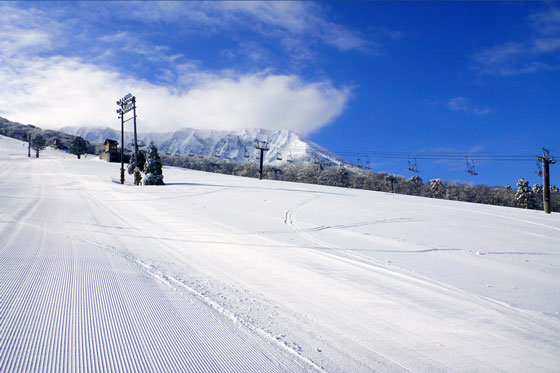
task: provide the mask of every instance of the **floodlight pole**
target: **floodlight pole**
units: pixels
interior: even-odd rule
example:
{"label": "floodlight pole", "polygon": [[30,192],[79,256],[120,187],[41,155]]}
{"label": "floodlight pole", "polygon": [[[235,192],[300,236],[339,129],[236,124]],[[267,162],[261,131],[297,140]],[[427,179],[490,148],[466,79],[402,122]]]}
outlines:
{"label": "floodlight pole", "polygon": [[121,124],[121,143],[120,158],[121,162],[120,177],[121,184],[124,184],[125,179],[124,160],[124,114],[120,114]]}
{"label": "floodlight pole", "polygon": [[135,160],[136,166],[134,171],[135,173],[135,184],[138,185],[139,183],[138,178],[137,180],[136,174],[137,172],[141,172],[136,170],[138,167],[138,148],[137,135],[136,114],[136,100],[135,96],[132,97],[133,109],[133,113],[134,133],[134,150]]}

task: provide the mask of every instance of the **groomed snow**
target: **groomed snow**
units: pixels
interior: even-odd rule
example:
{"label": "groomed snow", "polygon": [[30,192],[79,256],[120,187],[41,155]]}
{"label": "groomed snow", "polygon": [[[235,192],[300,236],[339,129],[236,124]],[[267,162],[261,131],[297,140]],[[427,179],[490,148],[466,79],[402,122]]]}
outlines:
{"label": "groomed snow", "polygon": [[2,136],[0,146],[0,371],[291,371],[314,370],[337,371],[495,371],[520,372],[556,371],[560,370],[560,215],[533,211],[347,189],[235,177],[165,167],[165,187],[138,186],[117,184],[120,165],[89,157],[81,160],[59,151],[45,150],[40,159],[27,158],[25,144]]}

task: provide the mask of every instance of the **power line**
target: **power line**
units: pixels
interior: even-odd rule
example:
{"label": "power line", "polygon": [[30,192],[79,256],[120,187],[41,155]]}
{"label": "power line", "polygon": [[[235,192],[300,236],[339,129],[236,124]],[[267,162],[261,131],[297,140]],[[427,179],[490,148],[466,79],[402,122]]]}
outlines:
{"label": "power line", "polygon": [[[514,151],[445,151],[423,152],[389,151],[359,150],[339,150],[337,151],[328,151],[335,154],[346,157],[353,157],[358,159],[362,156],[367,156],[372,158],[391,159],[407,159],[411,157],[422,160],[463,160],[467,157],[481,161],[534,161],[535,157],[534,153],[527,151],[522,151],[518,150]],[[310,149],[302,147],[289,148],[292,151],[304,151]]]}

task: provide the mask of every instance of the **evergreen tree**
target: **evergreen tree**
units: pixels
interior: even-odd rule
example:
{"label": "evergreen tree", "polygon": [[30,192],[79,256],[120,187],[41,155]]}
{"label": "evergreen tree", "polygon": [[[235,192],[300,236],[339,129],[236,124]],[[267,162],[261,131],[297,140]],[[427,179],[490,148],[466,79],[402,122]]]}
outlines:
{"label": "evergreen tree", "polygon": [[139,150],[138,153],[138,162],[136,162],[136,159],[134,153],[133,153],[131,157],[128,165],[127,170],[130,175],[134,174],[135,184],[139,186],[142,178],[141,172],[144,168],[146,159],[145,152]]}
{"label": "evergreen tree", "polygon": [[315,166],[311,164],[303,164],[305,165],[301,165],[297,173],[297,181],[300,182],[313,184],[317,182],[317,180],[318,172]]}
{"label": "evergreen tree", "polygon": [[395,183],[397,179],[395,175],[391,174],[388,175],[387,174],[385,178],[387,182],[388,187],[389,185],[390,187],[390,191],[393,193],[395,193]]}
{"label": "evergreen tree", "polygon": [[144,168],[145,175],[143,185],[164,185],[163,179],[162,166],[161,160],[156,146],[151,142],[149,146]]}
{"label": "evergreen tree", "polygon": [[82,154],[86,154],[87,144],[87,143],[82,137],[78,136],[74,138],[69,147],[69,152],[72,154],[77,155],[77,158],[80,159]]}
{"label": "evergreen tree", "polygon": [[407,184],[409,193],[406,194],[418,195],[419,194],[419,190],[421,189],[423,185],[423,181],[421,177],[416,175],[414,175],[408,180]]}
{"label": "evergreen tree", "polygon": [[46,148],[46,141],[41,134],[36,134],[31,141],[31,146],[35,151],[36,149],[36,158],[39,158],[40,151]]}
{"label": "evergreen tree", "polygon": [[443,198],[444,192],[445,192],[442,180],[438,178],[439,179],[434,179],[430,180],[430,188],[432,195],[433,198]]}
{"label": "evergreen tree", "polygon": [[529,182],[523,178],[519,179],[517,185],[519,187],[515,195],[516,206],[527,209],[536,209],[536,199],[533,191],[529,185]]}
{"label": "evergreen tree", "polygon": [[344,167],[340,165],[335,168],[336,169],[335,176],[335,185],[337,186],[344,187],[348,187],[349,181],[348,173],[345,167]]}

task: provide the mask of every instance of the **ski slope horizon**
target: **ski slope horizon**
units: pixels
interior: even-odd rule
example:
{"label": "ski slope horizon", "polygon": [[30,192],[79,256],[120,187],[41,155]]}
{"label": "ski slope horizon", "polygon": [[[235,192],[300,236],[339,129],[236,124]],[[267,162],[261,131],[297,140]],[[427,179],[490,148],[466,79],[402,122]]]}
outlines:
{"label": "ski slope horizon", "polygon": [[191,371],[431,371],[543,372],[560,370],[560,214],[369,191],[238,177],[164,166],[164,186],[133,186],[129,174],[125,186],[117,183],[120,165],[89,157],[79,160],[64,152],[46,149],[39,159],[27,158],[26,143],[3,136],[0,140],[0,246],[1,280],[0,371],[52,370]]}

